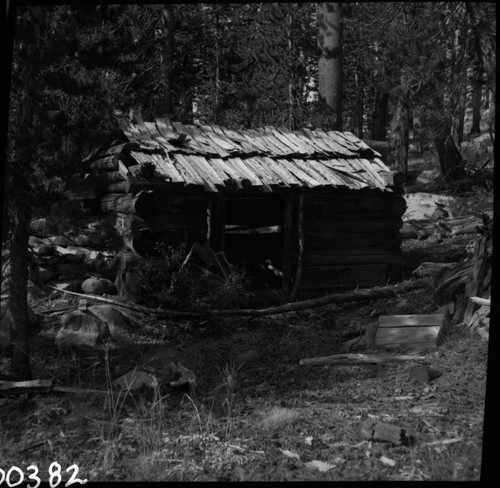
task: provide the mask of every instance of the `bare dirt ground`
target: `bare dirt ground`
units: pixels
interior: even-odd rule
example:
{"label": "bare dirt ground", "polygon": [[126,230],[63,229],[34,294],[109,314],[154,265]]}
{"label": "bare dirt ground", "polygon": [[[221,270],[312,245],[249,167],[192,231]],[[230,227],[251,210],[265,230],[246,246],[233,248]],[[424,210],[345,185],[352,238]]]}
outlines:
{"label": "bare dirt ground", "polygon": [[[429,313],[437,309],[428,288],[394,298],[354,304],[334,305],[310,311],[258,319],[218,319],[208,323],[173,323],[143,316],[135,333],[134,344],[108,345],[92,352],[61,356],[54,344],[55,323],[37,336],[32,356],[35,378],[55,378],[57,383],[82,388],[101,389],[108,393],[27,395],[0,398],[0,468],[7,472],[11,466],[18,466],[27,478],[30,466],[36,466],[40,479],[48,481],[57,461],[64,481],[70,477],[65,468],[77,464],[79,479],[98,480],[198,481],[379,480],[480,480],[488,345],[477,336],[461,329],[453,330],[445,344],[420,351],[425,363],[443,374],[427,385],[409,382],[409,369],[420,362],[391,363],[375,366],[299,366],[299,359],[335,354],[341,347],[346,331],[355,331],[381,314]],[[146,388],[124,398],[111,393],[108,380],[134,368],[142,354],[160,345],[198,376],[195,389]],[[423,261],[437,260],[455,249],[461,253],[467,241],[457,237],[437,245],[414,240],[404,243],[405,270],[409,271]],[[402,428],[413,442],[394,444],[367,440],[360,435],[359,424],[369,419]]]}

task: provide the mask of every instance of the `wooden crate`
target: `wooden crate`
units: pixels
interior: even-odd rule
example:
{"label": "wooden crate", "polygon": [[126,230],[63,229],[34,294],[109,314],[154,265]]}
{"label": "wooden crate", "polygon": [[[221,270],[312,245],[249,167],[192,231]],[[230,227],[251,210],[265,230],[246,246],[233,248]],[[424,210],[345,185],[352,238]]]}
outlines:
{"label": "wooden crate", "polygon": [[434,314],[404,315],[388,315],[380,316],[378,320],[378,326],[375,338],[376,344],[390,347],[403,345],[421,347],[427,347],[437,345],[440,330],[443,324],[445,313],[436,313]]}

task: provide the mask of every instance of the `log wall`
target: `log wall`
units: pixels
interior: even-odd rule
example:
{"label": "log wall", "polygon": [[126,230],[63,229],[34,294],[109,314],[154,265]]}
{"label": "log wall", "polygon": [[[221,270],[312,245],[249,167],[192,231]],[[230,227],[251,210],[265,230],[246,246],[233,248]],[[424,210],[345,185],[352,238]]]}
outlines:
{"label": "log wall", "polygon": [[402,240],[399,230],[403,223],[401,217],[405,209],[404,199],[393,194],[373,191],[347,192],[332,194],[306,194],[304,198],[304,250],[301,289],[311,291],[343,288],[368,287],[384,284],[387,280],[396,281],[401,279],[401,252],[400,247]]}
{"label": "log wall", "polygon": [[[208,196],[204,194],[168,193],[156,193],[155,198],[154,213],[142,213],[140,216],[136,213],[117,212],[116,230],[122,236],[124,248],[134,251],[141,255],[154,253],[154,246],[160,242],[170,245],[178,245],[184,242],[189,246],[196,240],[207,234],[207,214]],[[148,244],[149,240],[153,241]]]}

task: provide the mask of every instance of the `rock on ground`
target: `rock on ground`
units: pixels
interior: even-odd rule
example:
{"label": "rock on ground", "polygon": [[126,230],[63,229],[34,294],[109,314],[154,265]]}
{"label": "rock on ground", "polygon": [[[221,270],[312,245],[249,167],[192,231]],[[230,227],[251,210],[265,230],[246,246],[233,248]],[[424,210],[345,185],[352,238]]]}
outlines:
{"label": "rock on ground", "polygon": [[115,286],[113,282],[105,278],[88,278],[82,283],[81,287],[84,293],[96,294],[97,295],[102,295],[106,293],[109,293],[115,290]]}

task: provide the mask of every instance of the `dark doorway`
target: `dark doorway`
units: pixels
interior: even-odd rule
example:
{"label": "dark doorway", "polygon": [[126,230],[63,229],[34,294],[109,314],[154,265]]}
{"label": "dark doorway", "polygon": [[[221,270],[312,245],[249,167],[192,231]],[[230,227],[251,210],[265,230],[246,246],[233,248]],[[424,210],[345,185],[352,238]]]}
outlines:
{"label": "dark doorway", "polygon": [[282,288],[282,269],[284,209],[284,196],[267,196],[253,195],[237,196],[226,196],[225,203],[225,253],[229,261],[237,267],[247,272],[253,288]]}

